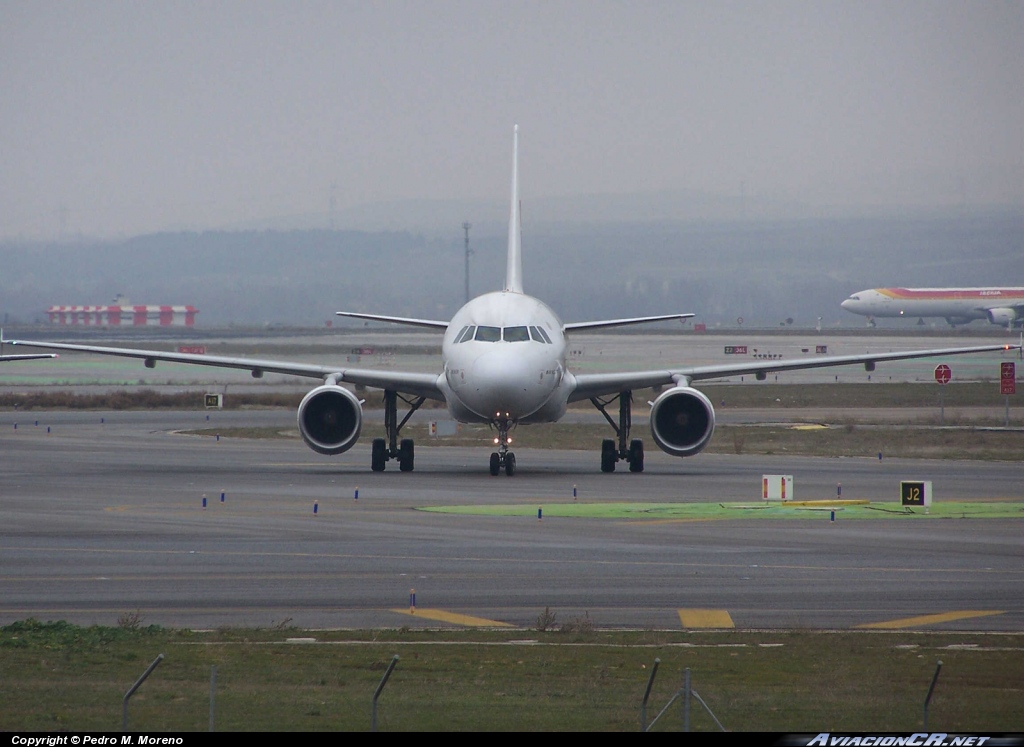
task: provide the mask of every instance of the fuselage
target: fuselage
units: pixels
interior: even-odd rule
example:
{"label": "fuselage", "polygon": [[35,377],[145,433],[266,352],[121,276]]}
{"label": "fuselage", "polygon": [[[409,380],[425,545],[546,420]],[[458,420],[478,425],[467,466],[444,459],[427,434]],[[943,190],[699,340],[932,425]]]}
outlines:
{"label": "fuselage", "polygon": [[572,377],[565,368],[565,341],[562,322],[548,306],[536,298],[517,292],[502,291],[485,294],[472,300],[456,313],[447,329],[442,344],[444,371],[442,387],[451,416],[462,422],[552,422],[564,415]]}
{"label": "fuselage", "polygon": [[1000,324],[1002,319],[993,319],[992,309],[1011,309],[1024,305],[1024,288],[985,287],[981,288],[880,288],[861,291],[852,295],[841,304],[842,308],[853,313],[875,317],[943,317],[953,322],[964,323],[977,319],[987,319]]}

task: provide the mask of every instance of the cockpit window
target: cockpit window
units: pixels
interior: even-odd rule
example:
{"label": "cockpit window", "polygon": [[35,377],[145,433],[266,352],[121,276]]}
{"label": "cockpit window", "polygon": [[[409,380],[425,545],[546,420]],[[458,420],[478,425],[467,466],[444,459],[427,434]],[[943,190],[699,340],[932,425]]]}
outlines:
{"label": "cockpit window", "polygon": [[468,326],[463,328],[463,329],[460,333],[456,338],[455,342],[460,343],[465,342],[473,338],[475,330],[475,326]]}
{"label": "cockpit window", "polygon": [[501,340],[501,327],[484,326],[480,326],[476,328],[475,340],[489,342],[497,342]]}
{"label": "cockpit window", "polygon": [[530,336],[526,326],[515,326],[513,327],[505,327],[503,333],[505,341],[510,342],[530,341]]}
{"label": "cockpit window", "polygon": [[543,328],[539,326],[535,327],[535,328],[540,335],[547,344],[553,344],[551,339]]}

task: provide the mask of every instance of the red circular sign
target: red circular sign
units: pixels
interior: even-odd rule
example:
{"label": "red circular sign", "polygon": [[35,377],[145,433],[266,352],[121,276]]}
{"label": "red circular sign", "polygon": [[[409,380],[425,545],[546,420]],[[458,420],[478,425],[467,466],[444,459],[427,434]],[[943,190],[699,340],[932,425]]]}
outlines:
{"label": "red circular sign", "polygon": [[945,364],[941,364],[936,367],[934,373],[935,380],[940,384],[947,384],[951,379],[951,368]]}

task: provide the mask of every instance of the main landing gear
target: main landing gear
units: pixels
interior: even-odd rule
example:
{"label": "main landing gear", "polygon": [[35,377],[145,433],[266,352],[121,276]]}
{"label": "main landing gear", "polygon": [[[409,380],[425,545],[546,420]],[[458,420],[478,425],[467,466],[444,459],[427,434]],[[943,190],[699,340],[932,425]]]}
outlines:
{"label": "main landing gear", "polygon": [[[424,396],[409,400],[392,390],[384,390],[384,397],[386,438],[373,439],[371,451],[371,469],[375,472],[385,471],[386,462],[396,458],[401,472],[411,472],[414,468],[414,441],[410,439],[402,439],[398,442],[399,433],[413,414],[425,401]],[[410,407],[401,422],[397,422],[397,401],[400,397]]]}
{"label": "main landing gear", "polygon": [[[589,400],[603,414],[618,436],[618,443],[612,439],[602,440],[601,459],[601,471],[607,473],[614,472],[617,461],[623,460],[629,463],[629,471],[634,472],[644,472],[644,452],[642,439],[628,440],[631,426],[631,414],[632,392],[627,390],[613,397],[604,400],[594,397]],[[618,424],[605,409],[617,399],[619,403],[619,413]]]}
{"label": "main landing gear", "polygon": [[508,435],[509,431],[509,421],[494,421],[492,425],[498,429],[498,436],[496,440],[498,444],[498,451],[490,454],[490,474],[496,477],[503,469],[508,477],[514,476],[516,469],[516,459],[514,453],[508,450],[510,439]]}

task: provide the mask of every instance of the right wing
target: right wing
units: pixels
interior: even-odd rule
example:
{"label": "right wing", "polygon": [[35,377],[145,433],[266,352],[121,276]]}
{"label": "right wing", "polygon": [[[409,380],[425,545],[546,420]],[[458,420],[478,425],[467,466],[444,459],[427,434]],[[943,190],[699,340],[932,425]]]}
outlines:
{"label": "right wing", "polygon": [[[192,354],[60,343],[27,341],[3,341],[9,344],[131,358],[143,359],[147,368],[154,368],[157,361],[162,361],[245,370],[249,370],[254,378],[261,378],[265,372],[296,376],[325,379],[333,377],[336,381],[401,392],[443,401],[444,397],[438,382],[440,377],[436,374],[431,374],[354,369],[250,358]],[[42,355],[33,357],[53,357]]]}
{"label": "right wing", "polygon": [[712,379],[729,376],[753,374],[762,377],[768,373],[857,364],[863,364],[871,371],[877,362],[925,358],[939,356],[1015,350],[1021,349],[1020,345],[1003,344],[962,348],[951,348],[825,357],[813,359],[795,359],[686,367],[668,370],[575,375],[575,386],[568,400],[572,402],[596,396],[606,396],[629,390],[660,386],[688,386],[693,381]]}

